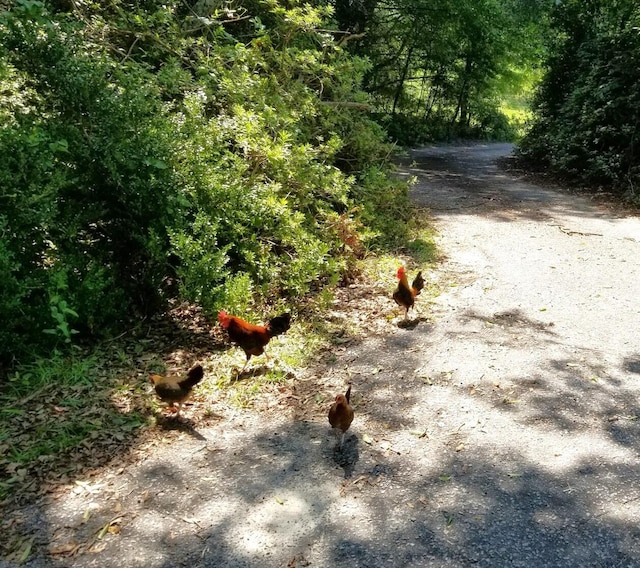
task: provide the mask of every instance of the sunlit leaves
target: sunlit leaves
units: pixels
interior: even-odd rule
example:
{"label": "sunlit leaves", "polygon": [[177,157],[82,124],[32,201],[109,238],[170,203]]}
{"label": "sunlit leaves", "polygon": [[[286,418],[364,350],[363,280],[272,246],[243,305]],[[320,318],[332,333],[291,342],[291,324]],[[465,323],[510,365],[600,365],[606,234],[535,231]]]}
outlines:
{"label": "sunlit leaves", "polygon": [[[382,206],[401,196],[381,177],[368,175],[372,167],[381,172],[390,153],[382,129],[367,117],[368,97],[359,87],[368,62],[348,55],[332,38],[329,7],[268,2],[250,6],[197,6],[187,11],[180,2],[138,4],[117,0],[108,4],[78,3],[71,14],[59,6],[49,13],[41,3],[22,3],[1,22],[0,82],[10,95],[0,103],[0,113],[9,117],[1,133],[0,175],[10,208],[2,223],[11,239],[0,246],[0,267],[11,267],[0,291],[0,315],[14,326],[6,332],[25,346],[51,339],[58,343],[73,343],[77,335],[108,333],[134,317],[155,312],[171,294],[194,301],[211,311],[228,302],[241,307],[276,297],[297,298],[337,278],[353,251],[334,229],[337,220],[352,220],[353,242],[371,244],[392,234],[365,226],[378,223]],[[65,277],[65,289],[58,289],[53,273]],[[38,11],[40,18],[26,17],[26,9]],[[27,315],[21,304],[32,295]],[[15,350],[8,348],[3,357],[12,357]]]}
{"label": "sunlit leaves", "polygon": [[[367,34],[360,42],[358,52],[365,52],[374,65],[367,77],[367,84],[379,106],[392,115],[390,121],[394,137],[402,142],[413,143],[454,136],[513,137],[513,130],[501,114],[500,99],[505,93],[521,97],[532,70],[539,63],[544,28],[544,15],[547,9],[542,5],[534,6],[523,0],[467,0],[459,1],[389,0],[379,1],[369,17]],[[396,115],[406,115],[408,120],[396,120]]]}
{"label": "sunlit leaves", "polygon": [[542,163],[559,173],[589,184],[607,184],[635,198],[640,166],[635,147],[640,76],[636,62],[640,56],[640,37],[636,29],[640,19],[640,6],[629,0],[617,2],[593,2],[587,3],[568,1],[558,5],[553,13],[554,39],[548,63],[548,71],[542,83],[537,97],[536,118],[532,130],[522,144],[522,154],[538,164]]}

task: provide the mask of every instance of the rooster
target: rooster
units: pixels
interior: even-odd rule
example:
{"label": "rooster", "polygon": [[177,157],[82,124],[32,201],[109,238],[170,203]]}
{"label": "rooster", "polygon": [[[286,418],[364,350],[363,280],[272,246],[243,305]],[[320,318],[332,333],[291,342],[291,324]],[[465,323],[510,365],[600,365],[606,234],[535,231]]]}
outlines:
{"label": "rooster", "polygon": [[404,307],[405,311],[405,320],[407,319],[409,309],[414,306],[415,299],[420,293],[424,286],[424,282],[421,271],[417,274],[410,287],[404,266],[400,266],[397,271],[398,285],[393,294],[393,298],[398,305]]}
{"label": "rooster", "polygon": [[222,326],[227,332],[230,340],[242,348],[247,358],[245,364],[239,374],[243,373],[252,355],[260,355],[264,353],[267,358],[269,357],[265,352],[265,347],[272,338],[284,333],[290,328],[291,316],[289,313],[284,313],[269,320],[266,325],[262,326],[251,324],[236,316],[229,315],[222,309],[218,315],[218,320]]}
{"label": "rooster", "polygon": [[341,448],[343,444],[346,431],[349,429],[354,417],[354,411],[350,404],[351,384],[344,395],[341,394],[337,395],[335,401],[329,410],[328,417],[330,424],[335,431],[341,431],[341,435],[339,447]]}
{"label": "rooster", "polygon": [[179,415],[183,403],[189,396],[194,386],[200,382],[204,375],[203,368],[199,363],[190,369],[185,376],[179,376],[161,375],[153,374],[149,377],[154,386],[157,396],[164,402],[171,404],[177,404],[177,409],[176,416]]}

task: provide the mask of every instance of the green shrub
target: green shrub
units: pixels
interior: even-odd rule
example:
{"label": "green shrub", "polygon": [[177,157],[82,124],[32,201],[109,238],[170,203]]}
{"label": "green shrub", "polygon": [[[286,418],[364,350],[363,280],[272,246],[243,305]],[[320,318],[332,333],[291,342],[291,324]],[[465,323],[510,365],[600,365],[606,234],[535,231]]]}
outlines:
{"label": "green shrub", "polygon": [[583,4],[574,0],[556,7],[553,20],[557,43],[548,62],[548,71],[537,94],[535,120],[530,131],[521,143],[520,155],[530,163],[549,168],[556,173],[586,185],[606,185],[621,192],[634,194],[639,182],[640,159],[636,147],[638,112],[640,101],[640,72],[637,63],[640,53],[640,36],[637,31],[640,20],[640,7],[629,1],[611,4],[599,2]]}
{"label": "green shrub", "polygon": [[[67,343],[70,338],[69,318],[83,331],[105,331],[138,310],[149,311],[157,308],[160,283],[166,272],[167,226],[180,213],[175,177],[169,161],[172,157],[171,124],[145,73],[126,73],[98,54],[88,52],[72,26],[56,25],[41,7],[38,17],[32,17],[38,3],[28,3],[29,10],[16,10],[2,28],[3,86],[12,92],[3,111],[18,98],[16,76],[29,88],[12,120],[0,130],[0,191],[5,215],[4,247],[11,260],[10,280],[19,281],[20,297],[29,300],[29,339],[17,332],[14,345],[3,344],[0,360],[22,351],[43,331]],[[10,301],[0,315],[9,321]]]}
{"label": "green shrub", "polygon": [[170,294],[200,303],[208,313],[223,307],[247,310],[266,301],[290,302],[337,280],[366,245],[374,246],[401,233],[402,224],[387,221],[389,213],[399,218],[407,189],[386,176],[390,148],[381,127],[368,117],[368,98],[358,87],[367,63],[344,52],[322,28],[331,10],[303,5],[286,8],[275,2],[246,5],[253,18],[238,20],[241,42],[216,19],[221,15],[213,6],[198,18],[180,2],[77,4],[72,13],[50,13],[40,1],[20,0],[0,20],[0,87],[5,94],[0,105],[0,197],[0,265],[8,274],[0,286],[0,317],[11,322],[0,336],[11,338],[0,347],[0,361],[67,345],[96,334],[110,334],[134,318],[159,311]]}

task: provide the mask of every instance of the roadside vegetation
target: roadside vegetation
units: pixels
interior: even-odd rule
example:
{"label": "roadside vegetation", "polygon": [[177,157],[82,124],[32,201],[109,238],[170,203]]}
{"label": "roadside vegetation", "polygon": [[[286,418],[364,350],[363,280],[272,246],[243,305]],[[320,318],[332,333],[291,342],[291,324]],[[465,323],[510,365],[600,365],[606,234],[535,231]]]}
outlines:
{"label": "roadside vegetation", "polygon": [[536,94],[532,127],[520,145],[520,155],[526,167],[553,174],[566,182],[612,191],[636,203],[640,203],[640,155],[638,151],[640,87],[640,73],[637,63],[640,53],[640,6],[633,0],[608,1],[600,0],[568,0],[556,3],[551,13],[551,29],[545,75]]}

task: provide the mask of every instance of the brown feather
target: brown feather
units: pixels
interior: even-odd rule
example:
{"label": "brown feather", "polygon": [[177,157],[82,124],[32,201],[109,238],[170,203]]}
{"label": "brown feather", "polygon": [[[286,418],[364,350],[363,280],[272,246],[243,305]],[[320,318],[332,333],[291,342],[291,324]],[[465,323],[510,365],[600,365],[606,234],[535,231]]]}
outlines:
{"label": "brown feather", "polygon": [[200,382],[204,375],[202,366],[198,364],[193,367],[188,371],[186,376],[156,375],[150,375],[150,379],[154,386],[157,396],[163,401],[169,403],[183,403],[189,396],[194,386]]}
{"label": "brown feather", "polygon": [[291,317],[289,313],[285,313],[270,319],[266,326],[252,324],[239,317],[229,315],[223,310],[218,314],[218,319],[223,327],[227,332],[230,340],[244,350],[248,362],[252,355],[260,355],[264,353],[264,349],[272,337],[285,333],[290,327],[290,323]]}
{"label": "brown feather", "polygon": [[335,401],[329,410],[328,416],[329,422],[333,428],[340,430],[344,433],[349,429],[354,417],[354,411],[349,402],[351,388],[351,384],[344,395],[340,394],[336,396],[336,400]]}

